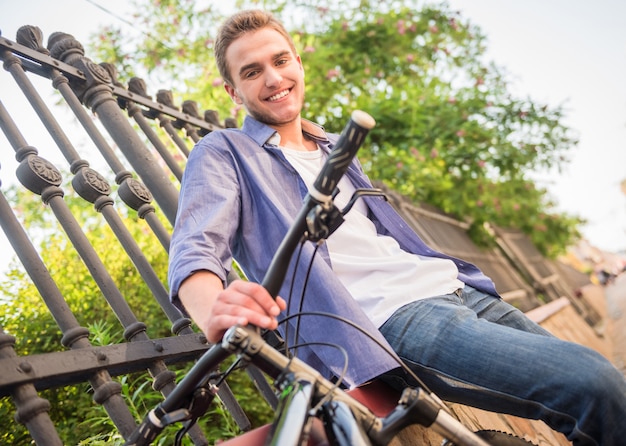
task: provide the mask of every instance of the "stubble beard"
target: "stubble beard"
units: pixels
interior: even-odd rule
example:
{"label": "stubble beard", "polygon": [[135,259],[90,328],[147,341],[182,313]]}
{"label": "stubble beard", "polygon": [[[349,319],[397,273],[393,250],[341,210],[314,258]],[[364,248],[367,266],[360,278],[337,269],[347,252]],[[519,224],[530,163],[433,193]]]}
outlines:
{"label": "stubble beard", "polygon": [[287,125],[292,123],[300,118],[300,114],[304,104],[304,97],[301,98],[297,111],[292,118],[286,118],[280,119],[274,116],[273,114],[259,110],[248,110],[248,112],[252,117],[258,121],[271,126],[278,127]]}

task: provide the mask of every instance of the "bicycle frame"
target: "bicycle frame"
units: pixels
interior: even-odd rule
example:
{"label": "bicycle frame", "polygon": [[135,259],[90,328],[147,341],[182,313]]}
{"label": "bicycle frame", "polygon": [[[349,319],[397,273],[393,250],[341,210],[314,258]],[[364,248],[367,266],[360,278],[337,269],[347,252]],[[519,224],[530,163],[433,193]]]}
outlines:
{"label": "bicycle frame", "polygon": [[[166,425],[176,422],[193,423],[198,416],[205,411],[217,392],[217,388],[211,380],[211,372],[230,356],[236,355],[248,363],[253,364],[273,378],[281,395],[276,417],[265,444],[276,446],[291,446],[306,443],[314,418],[319,416],[324,423],[325,434],[329,441],[340,446],[367,445],[387,445],[400,430],[411,424],[420,424],[430,428],[458,446],[487,446],[486,442],[477,436],[453,417],[433,398],[422,389],[405,389],[395,409],[382,418],[377,416],[367,407],[343,391],[313,368],[298,358],[289,358],[266,342],[257,328],[250,326],[234,326],[225,333],[221,342],[212,346],[197,362],[175,388],[157,407],[150,411],[125,444],[139,446],[151,444]],[[342,133],[315,183],[316,190],[307,196],[301,210],[277,251],[262,283],[274,298],[278,294],[293,252],[304,235],[313,240],[327,237],[333,230],[324,223],[319,225],[319,217],[329,214],[337,216],[332,201],[332,194],[340,178],[344,173],[368,131],[373,125],[373,118],[360,112],[355,114]],[[313,213],[318,221],[309,221]]]}

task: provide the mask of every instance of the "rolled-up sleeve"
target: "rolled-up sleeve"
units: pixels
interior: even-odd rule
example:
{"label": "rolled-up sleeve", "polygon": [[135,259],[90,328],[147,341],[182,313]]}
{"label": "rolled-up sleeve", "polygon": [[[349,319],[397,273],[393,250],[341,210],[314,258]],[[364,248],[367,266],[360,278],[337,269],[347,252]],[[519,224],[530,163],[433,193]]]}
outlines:
{"label": "rolled-up sleeve", "polygon": [[180,308],[178,293],[181,283],[196,271],[206,270],[213,272],[225,282],[232,260],[231,244],[239,225],[240,211],[240,197],[236,168],[231,157],[228,143],[218,135],[209,134],[196,145],[189,155],[182,182],[177,215],[170,245],[168,277],[171,301]]}

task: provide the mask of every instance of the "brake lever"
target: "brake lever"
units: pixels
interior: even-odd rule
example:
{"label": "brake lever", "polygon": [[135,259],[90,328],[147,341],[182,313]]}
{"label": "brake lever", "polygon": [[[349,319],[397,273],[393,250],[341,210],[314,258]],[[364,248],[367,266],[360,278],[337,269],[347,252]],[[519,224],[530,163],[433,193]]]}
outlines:
{"label": "brake lever", "polygon": [[342,216],[345,216],[352,208],[356,202],[360,197],[367,196],[378,196],[382,197],[386,202],[388,199],[384,192],[380,189],[376,188],[372,189],[366,188],[360,188],[355,190],[350,200],[341,212]]}
{"label": "brake lever", "polygon": [[[309,212],[306,217],[307,232],[305,236],[307,240],[317,242],[327,239],[344,221],[344,217],[352,208],[358,199],[364,196],[382,196],[387,202],[387,197],[381,189],[360,188],[355,190],[351,198],[347,204],[341,211],[335,206],[333,201],[324,205],[320,204],[313,207]],[[337,188],[333,196],[338,192]]]}
{"label": "brake lever", "polygon": [[343,213],[331,202],[330,206],[318,204],[310,210],[306,217],[306,222],[307,230],[305,236],[308,241],[318,242],[326,239],[344,222]]}

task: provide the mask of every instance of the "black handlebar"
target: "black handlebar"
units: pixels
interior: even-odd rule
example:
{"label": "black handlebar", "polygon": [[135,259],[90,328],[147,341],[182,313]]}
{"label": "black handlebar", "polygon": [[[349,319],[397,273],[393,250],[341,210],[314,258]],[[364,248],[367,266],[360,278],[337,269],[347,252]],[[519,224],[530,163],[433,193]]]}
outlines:
{"label": "black handlebar", "polygon": [[140,424],[132,433],[125,443],[124,446],[150,446],[163,429],[163,426],[155,418],[151,410],[145,417]]}
{"label": "black handlebar", "polygon": [[312,193],[318,192],[321,196],[316,198],[321,201],[332,195],[339,181],[346,171],[364,140],[367,134],[375,125],[375,120],[368,114],[359,110],[355,110],[352,114],[350,119],[341,134],[327,160],[314,183],[315,190]]}

